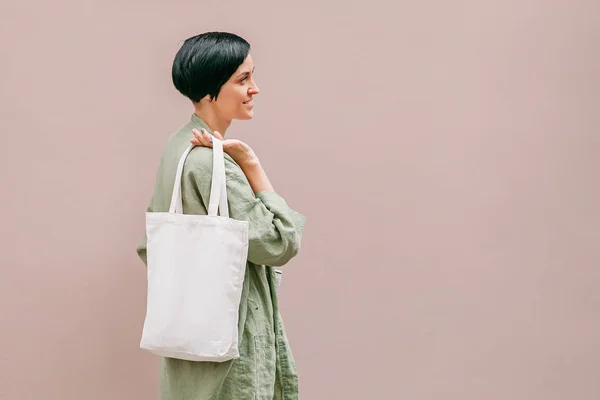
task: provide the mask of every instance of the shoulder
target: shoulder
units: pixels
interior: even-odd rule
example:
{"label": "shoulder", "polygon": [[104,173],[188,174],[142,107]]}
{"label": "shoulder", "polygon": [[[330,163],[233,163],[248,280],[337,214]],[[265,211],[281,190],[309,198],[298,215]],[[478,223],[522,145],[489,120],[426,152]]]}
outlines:
{"label": "shoulder", "polygon": [[[186,159],[183,174],[183,179],[188,182],[192,182],[204,196],[209,196],[213,172],[213,152],[212,148],[197,146],[192,148]],[[250,186],[244,173],[241,168],[229,155],[225,154],[225,163],[226,183],[228,190],[232,191],[231,194],[236,193],[238,197],[240,192],[247,190],[246,188]]]}
{"label": "shoulder", "polygon": [[212,169],[213,160],[213,156],[212,149],[206,147],[198,146],[194,146],[190,151],[187,157],[186,161],[186,165],[204,170],[208,169]]}
{"label": "shoulder", "polygon": [[[203,175],[208,173],[212,174],[213,164],[213,152],[212,148],[197,146],[192,148],[186,160],[185,167],[186,170]],[[241,178],[245,176],[241,168],[226,152],[224,155],[226,173],[229,178]]]}

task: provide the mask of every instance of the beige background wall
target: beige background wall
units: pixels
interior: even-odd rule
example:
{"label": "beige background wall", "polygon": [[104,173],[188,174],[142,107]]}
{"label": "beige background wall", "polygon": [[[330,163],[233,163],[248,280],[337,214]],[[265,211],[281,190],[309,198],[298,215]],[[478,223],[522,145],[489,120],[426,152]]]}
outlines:
{"label": "beige background wall", "polygon": [[600,247],[598,243],[600,144],[600,5],[596,0],[551,2],[541,0],[312,2],[170,1],[1,1],[0,6],[0,171],[1,177],[0,400],[94,400],[157,399],[157,360],[138,349],[145,308],[144,268],[135,255],[160,151],[167,136],[190,118],[191,108],[170,83],[170,66],[180,40],[206,30],[237,31],[252,43],[259,87],[254,121],[234,124],[229,134],[253,145],[276,188],[292,206],[309,217],[302,250],[284,275],[281,303],[301,376],[303,400],[431,399],[490,400],[597,400],[600,396]]}

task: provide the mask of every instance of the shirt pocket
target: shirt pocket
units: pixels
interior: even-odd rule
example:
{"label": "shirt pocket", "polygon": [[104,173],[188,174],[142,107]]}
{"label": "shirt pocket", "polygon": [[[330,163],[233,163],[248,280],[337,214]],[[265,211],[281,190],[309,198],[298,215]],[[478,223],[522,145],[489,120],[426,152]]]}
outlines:
{"label": "shirt pocket", "polygon": [[257,337],[265,335],[268,335],[271,325],[268,320],[266,307],[258,300],[250,297],[248,299],[248,304],[245,328],[251,337]]}

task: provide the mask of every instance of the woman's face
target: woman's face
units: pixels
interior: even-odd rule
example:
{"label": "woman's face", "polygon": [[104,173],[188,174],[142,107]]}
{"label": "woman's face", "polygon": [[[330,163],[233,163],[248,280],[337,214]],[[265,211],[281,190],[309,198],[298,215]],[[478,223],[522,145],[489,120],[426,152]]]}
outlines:
{"label": "woman's face", "polygon": [[229,120],[237,119],[240,120],[247,120],[253,118],[253,96],[259,93],[259,89],[253,79],[254,65],[251,55],[249,55],[227,82],[222,86],[217,99],[213,104],[215,111],[222,117]]}

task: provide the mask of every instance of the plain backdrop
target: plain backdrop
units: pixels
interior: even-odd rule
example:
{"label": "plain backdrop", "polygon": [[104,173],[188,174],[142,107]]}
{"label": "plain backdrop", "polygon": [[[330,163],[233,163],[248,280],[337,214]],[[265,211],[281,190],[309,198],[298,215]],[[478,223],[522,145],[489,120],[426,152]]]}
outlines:
{"label": "plain backdrop", "polygon": [[496,0],[472,1],[183,1],[3,0],[0,4],[0,170],[1,177],[0,400],[157,400],[158,359],[138,349],[145,308],[145,268],[134,252],[144,230],[144,212],[151,193],[160,152],[168,136],[188,121],[193,108],[172,86],[169,68],[183,39],[208,30],[234,31],[251,42],[260,94],[255,99],[255,119],[235,122],[227,135],[247,141],[254,148],[278,192],[308,219],[301,252],[286,268],[281,289],[282,310],[300,374],[302,400],[440,399],[481,400],[597,400],[600,396],[600,248],[599,244],[600,160],[600,5],[599,1]]}

